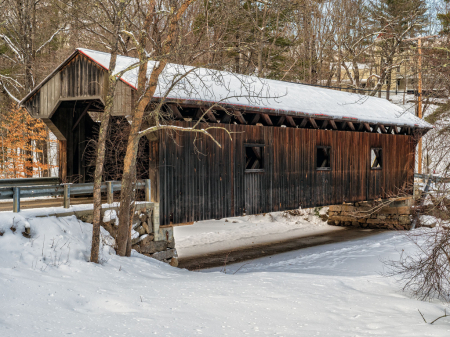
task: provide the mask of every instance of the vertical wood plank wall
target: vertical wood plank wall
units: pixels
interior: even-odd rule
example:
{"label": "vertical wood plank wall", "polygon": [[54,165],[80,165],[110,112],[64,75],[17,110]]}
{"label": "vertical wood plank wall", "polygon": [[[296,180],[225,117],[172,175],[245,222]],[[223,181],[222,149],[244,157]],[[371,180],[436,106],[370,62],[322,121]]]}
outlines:
{"label": "vertical wood plank wall", "polygon": [[[413,183],[414,152],[415,144],[411,136],[289,128],[231,125],[223,125],[234,134],[232,142],[223,130],[214,129],[209,132],[223,145],[221,149],[209,139],[189,132],[167,133],[160,133],[160,151],[151,152],[159,158],[150,158],[151,161],[159,160],[159,188],[161,224],[178,223],[243,215],[245,210],[247,214],[253,214],[294,209],[300,207],[310,207],[384,198]],[[244,143],[257,143],[264,144],[264,173],[245,173]],[[316,146],[332,146],[331,171],[316,171]],[[371,170],[370,165],[370,150],[373,146],[382,148],[383,164],[382,170]],[[174,122],[179,126],[192,126],[191,122]]]}
{"label": "vertical wood plank wall", "polygon": [[[103,89],[108,87],[108,75],[105,70],[82,54],[77,54],[54,76],[46,83],[42,86],[38,92],[25,103],[27,109],[33,117],[45,119],[50,118],[57,107],[60,101],[79,100],[102,100],[105,104],[106,98],[107,90]],[[112,113],[113,116],[125,116],[130,114],[133,108],[135,90],[123,82],[119,81],[117,85],[116,92],[114,96],[114,107]]]}
{"label": "vertical wood plank wall", "polygon": [[53,77],[31,98],[25,104],[27,109],[35,118],[50,118],[59,101],[63,100],[78,99],[99,99],[104,96],[103,83],[105,80],[105,71],[96,64],[82,55],[77,55],[60,70],[58,75]]}

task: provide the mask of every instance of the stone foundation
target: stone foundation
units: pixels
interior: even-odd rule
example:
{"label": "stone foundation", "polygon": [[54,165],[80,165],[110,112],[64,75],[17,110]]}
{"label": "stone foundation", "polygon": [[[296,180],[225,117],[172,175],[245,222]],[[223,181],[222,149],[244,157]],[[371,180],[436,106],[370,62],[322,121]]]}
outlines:
{"label": "stone foundation", "polygon": [[409,230],[411,225],[411,207],[413,203],[412,197],[399,198],[383,200],[358,202],[354,203],[348,203],[341,205],[329,206],[328,215],[328,224],[339,226],[350,226],[364,228],[398,230]]}
{"label": "stone foundation", "polygon": [[[153,214],[153,209],[143,209],[137,211],[133,220],[132,245],[132,249],[133,249],[142,254],[169,263],[173,266],[177,266],[178,264],[177,253],[175,247],[175,242],[173,234],[173,227],[160,228],[159,225],[154,227]],[[159,215],[158,217],[158,223],[159,221]]]}

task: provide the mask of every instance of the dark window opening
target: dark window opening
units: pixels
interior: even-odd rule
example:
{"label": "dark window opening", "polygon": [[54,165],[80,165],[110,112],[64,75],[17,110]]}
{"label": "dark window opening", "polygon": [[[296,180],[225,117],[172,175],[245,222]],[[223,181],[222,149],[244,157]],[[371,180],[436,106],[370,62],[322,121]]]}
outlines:
{"label": "dark window opening", "polygon": [[329,147],[319,146],[318,148],[317,146],[316,157],[316,166],[317,170],[331,170],[331,147]]}
{"label": "dark window opening", "polygon": [[371,151],[371,169],[381,169],[382,167],[382,149],[380,148],[372,148]]}
{"label": "dark window opening", "polygon": [[245,144],[245,154],[246,158],[245,172],[263,172],[264,170],[264,145],[256,144]]}

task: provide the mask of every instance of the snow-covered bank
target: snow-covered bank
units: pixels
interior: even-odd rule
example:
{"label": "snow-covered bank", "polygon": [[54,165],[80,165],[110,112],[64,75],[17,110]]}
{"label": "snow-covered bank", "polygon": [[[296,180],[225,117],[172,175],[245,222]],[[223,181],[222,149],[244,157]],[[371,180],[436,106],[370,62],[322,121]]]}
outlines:
{"label": "snow-covered bank", "polygon": [[[57,336],[68,335],[91,336],[145,336],[153,334],[167,336],[266,336],[362,336],[373,335],[396,336],[449,336],[450,320],[443,319],[431,326],[424,323],[416,309],[420,309],[427,318],[438,317],[445,307],[439,303],[420,302],[407,297],[394,280],[380,276],[382,268],[381,259],[396,256],[401,249],[411,250],[412,246],[400,232],[388,232],[361,240],[311,248],[254,261],[238,270],[233,266],[226,274],[215,271],[193,272],[177,269],[138,254],[130,258],[116,257],[106,245],[102,250],[102,265],[87,263],[92,226],[72,218],[25,218],[22,214],[0,213],[0,228],[5,232],[0,238],[0,336]],[[33,238],[28,240],[20,234],[27,221],[30,225]],[[13,217],[17,230],[12,232]]]}
{"label": "snow-covered bank", "polygon": [[[278,212],[217,220],[212,220],[197,222],[192,225],[187,226],[175,227],[174,232],[177,250],[180,258],[184,258],[221,251],[229,250],[291,239],[310,235],[343,230],[341,227],[327,225],[327,223],[319,218],[313,209],[305,209],[299,211],[298,215],[290,214],[286,212]],[[328,208],[327,207],[320,210],[321,214],[325,214]]]}

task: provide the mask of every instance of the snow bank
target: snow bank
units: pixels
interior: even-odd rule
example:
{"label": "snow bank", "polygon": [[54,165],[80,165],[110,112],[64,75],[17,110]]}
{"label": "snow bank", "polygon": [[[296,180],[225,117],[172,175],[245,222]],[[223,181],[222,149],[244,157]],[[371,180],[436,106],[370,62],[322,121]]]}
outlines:
{"label": "snow bank", "polygon": [[[391,232],[356,241],[310,248],[253,261],[238,270],[239,266],[229,266],[226,274],[215,271],[191,272],[174,268],[136,253],[130,258],[117,257],[106,244],[102,245],[102,265],[87,263],[92,226],[70,217],[62,218],[35,218],[24,213],[15,214],[3,211],[0,215],[0,223],[5,232],[0,238],[0,337],[25,336],[44,336],[49,337],[66,335],[93,336],[146,336],[150,335],[177,336],[275,336],[361,336],[374,335],[397,336],[449,336],[450,323],[443,319],[431,326],[424,323],[418,313],[417,308],[429,319],[442,314],[443,306],[438,303],[419,302],[409,298],[399,290],[400,284],[379,275],[382,268],[381,259],[397,256],[402,249],[411,250],[411,246],[402,234]],[[14,232],[10,231],[13,221],[17,228],[30,224],[32,239],[22,237],[19,229]]]}
{"label": "snow bank", "polygon": [[[67,267],[73,265],[84,265],[89,261],[92,230],[92,226],[81,222],[74,216],[59,218],[54,217],[42,218],[26,218],[20,213],[0,212],[0,231],[3,235],[0,239],[0,250],[2,258],[2,267],[21,268],[36,270],[45,270],[51,267]],[[101,228],[102,245],[101,256],[104,260],[115,253],[113,248],[114,240],[107,231]],[[31,235],[30,239],[23,237],[22,232],[29,226]]]}

